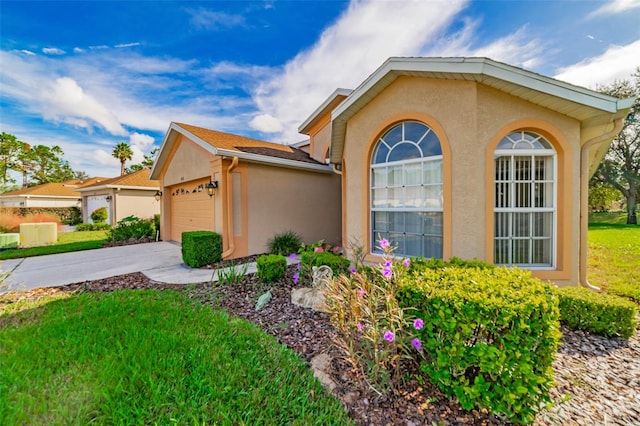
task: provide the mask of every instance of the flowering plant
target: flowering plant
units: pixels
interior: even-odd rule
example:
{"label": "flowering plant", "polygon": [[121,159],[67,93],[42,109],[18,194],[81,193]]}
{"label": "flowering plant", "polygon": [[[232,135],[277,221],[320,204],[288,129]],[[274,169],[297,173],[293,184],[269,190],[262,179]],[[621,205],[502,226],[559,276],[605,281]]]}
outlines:
{"label": "flowering plant", "polygon": [[386,239],[381,239],[378,244],[383,253],[383,262],[375,267],[353,269],[347,274],[342,275],[330,282],[325,290],[325,304],[328,309],[331,322],[339,332],[337,345],[342,348],[347,359],[359,373],[362,379],[371,387],[380,393],[393,389],[401,378],[400,363],[402,358],[411,358],[422,350],[422,345],[419,339],[413,335],[412,329],[420,329],[423,324],[422,319],[417,319],[411,323],[398,303],[396,296],[397,282],[406,272],[411,263],[409,259],[399,260],[393,258],[392,254],[395,249]]}

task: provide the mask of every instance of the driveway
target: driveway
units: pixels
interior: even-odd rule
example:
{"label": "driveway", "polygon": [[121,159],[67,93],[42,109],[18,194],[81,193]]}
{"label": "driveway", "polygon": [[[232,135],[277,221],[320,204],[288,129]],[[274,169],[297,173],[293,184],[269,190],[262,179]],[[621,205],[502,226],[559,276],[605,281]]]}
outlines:
{"label": "driveway", "polygon": [[182,262],[181,249],[179,245],[171,242],[150,243],[50,255],[0,261],[0,273],[10,273],[0,285],[0,292],[12,290],[29,290],[35,288],[60,286],[73,283],[106,278],[129,273],[141,272],[151,279],[160,282],[178,284],[196,283],[211,281],[213,271],[204,269],[192,269],[185,266]]}

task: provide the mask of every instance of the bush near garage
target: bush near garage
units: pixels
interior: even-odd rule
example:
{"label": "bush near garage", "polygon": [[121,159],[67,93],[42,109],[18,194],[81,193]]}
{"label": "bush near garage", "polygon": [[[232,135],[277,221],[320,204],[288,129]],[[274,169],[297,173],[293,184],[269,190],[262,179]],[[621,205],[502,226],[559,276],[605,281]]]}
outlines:
{"label": "bush near garage", "polygon": [[274,282],[284,278],[286,270],[287,264],[286,258],[282,255],[276,254],[258,256],[257,263],[257,275],[263,282],[268,283]]}
{"label": "bush near garage", "polygon": [[106,207],[99,207],[92,212],[90,216],[93,222],[96,223],[105,223],[108,217],[108,212]]}
{"label": "bush near garage", "polygon": [[564,287],[556,290],[559,297],[560,321],[570,327],[605,336],[619,336],[625,338],[631,337],[636,330],[638,307],[632,302],[612,294],[598,293],[583,287]]}
{"label": "bush near garage", "polygon": [[107,239],[110,241],[137,240],[147,237],[153,237],[155,234],[155,224],[153,219],[141,219],[134,216],[130,216],[119,221],[116,226],[112,228],[107,235]]}
{"label": "bush near garage", "polygon": [[92,231],[107,230],[111,229],[111,225],[105,222],[100,222],[96,223],[82,223],[75,226],[75,230],[78,231]]}
{"label": "bush near garage", "polygon": [[424,327],[416,333],[425,351],[420,370],[448,396],[456,396],[463,408],[469,410],[477,406],[508,417],[513,423],[530,423],[539,408],[550,401],[549,390],[553,383],[552,365],[560,337],[559,324],[558,297],[552,287],[532,277],[529,271],[479,265],[471,267],[457,265],[426,267],[419,261],[399,284],[398,295],[399,305],[424,321]]}
{"label": "bush near garage", "polygon": [[182,233],[182,240],[181,247],[183,262],[190,267],[195,268],[218,262],[222,260],[222,238],[220,234],[210,231],[190,231]]}

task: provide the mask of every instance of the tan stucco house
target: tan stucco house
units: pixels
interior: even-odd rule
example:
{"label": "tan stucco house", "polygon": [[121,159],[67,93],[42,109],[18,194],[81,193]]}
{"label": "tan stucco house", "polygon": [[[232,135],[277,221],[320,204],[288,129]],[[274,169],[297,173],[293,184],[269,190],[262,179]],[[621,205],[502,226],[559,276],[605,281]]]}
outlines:
{"label": "tan stucco house", "polygon": [[587,196],[588,182],[620,128],[635,99],[618,99],[485,58],[390,58],[354,91],[338,89],[299,127],[300,132],[309,136],[311,157],[328,155],[332,166],[341,177],[342,193],[342,242],[355,238],[363,242],[369,253],[368,260],[378,260],[377,239],[386,238],[398,245],[397,254],[407,256],[478,258],[489,262],[531,269],[536,276],[563,285],[581,283],[588,286],[586,276]]}
{"label": "tan stucco house", "polygon": [[91,223],[91,213],[101,207],[106,207],[108,214],[107,223],[114,225],[119,221],[130,216],[134,216],[145,219],[151,218],[156,214],[160,214],[160,203],[156,198],[156,194],[160,189],[159,181],[149,179],[150,169],[146,168],[139,171],[109,179],[104,179],[89,185],[85,185],[77,189],[81,196],[81,206],[83,222]]}
{"label": "tan stucco house", "polygon": [[[308,240],[323,239],[341,242],[348,254],[348,241],[360,241],[368,252],[367,261],[379,260],[378,238],[386,238],[397,245],[396,255],[447,258],[454,256],[531,269],[535,276],[562,285],[588,284],[586,274],[588,181],[620,129],[635,99],[619,99],[485,58],[390,58],[354,90],[337,89],[297,129],[309,139],[288,147],[172,122],[151,175],[162,187],[162,231],[164,238],[179,241],[182,230],[210,229],[222,233],[226,258],[264,252],[267,239],[284,229],[294,229]],[[203,187],[216,181],[215,195],[210,199]]]}
{"label": "tan stucco house", "polygon": [[48,183],[21,189],[0,194],[0,206],[5,207],[40,208],[81,207],[81,194],[76,190],[81,186],[93,184],[106,178],[97,177],[83,180],[74,179],[58,183]]}
{"label": "tan stucco house", "polygon": [[223,235],[223,258],[236,258],[268,251],[267,241],[275,235],[290,230],[297,232],[307,242],[323,239],[338,243],[341,234],[340,177],[333,172],[332,167],[311,157],[308,153],[294,147],[267,142],[179,123],[171,123],[162,144],[151,173],[151,179],[159,179],[162,193],[161,202],[161,235],[164,240],[181,241],[182,231],[211,230]]}

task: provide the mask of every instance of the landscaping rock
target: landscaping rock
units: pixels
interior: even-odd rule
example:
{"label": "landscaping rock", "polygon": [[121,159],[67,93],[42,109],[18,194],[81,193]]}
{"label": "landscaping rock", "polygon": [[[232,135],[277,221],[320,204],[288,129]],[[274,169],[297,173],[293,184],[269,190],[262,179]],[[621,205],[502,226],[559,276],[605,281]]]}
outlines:
{"label": "landscaping rock", "polygon": [[291,292],[291,303],[298,306],[309,309],[312,309],[316,311],[324,312],[326,308],[324,304],[324,295],[323,290],[319,287],[314,287],[312,288],[305,288],[293,289]]}

